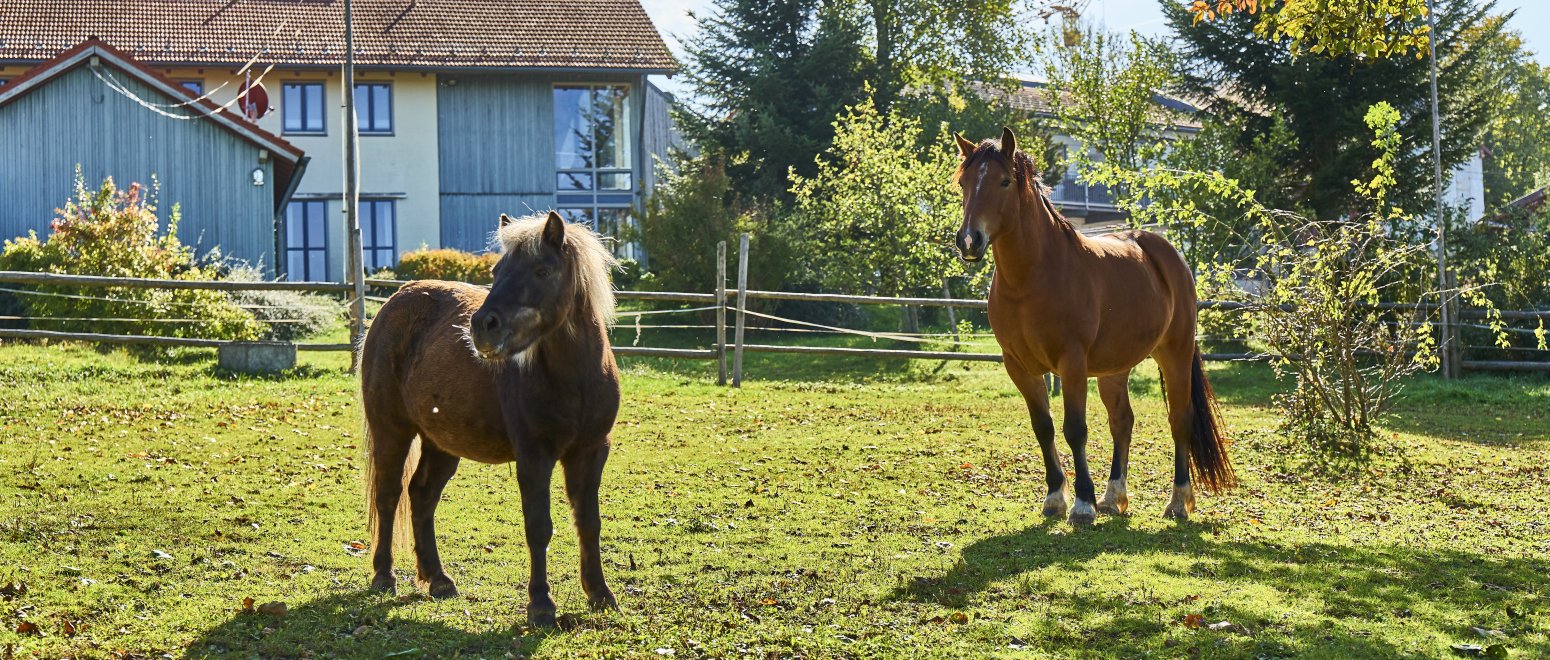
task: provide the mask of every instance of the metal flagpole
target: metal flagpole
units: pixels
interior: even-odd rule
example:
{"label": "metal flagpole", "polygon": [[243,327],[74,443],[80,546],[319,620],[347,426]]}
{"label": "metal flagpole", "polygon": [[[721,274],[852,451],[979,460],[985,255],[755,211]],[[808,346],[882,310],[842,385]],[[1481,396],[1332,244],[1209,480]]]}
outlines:
{"label": "metal flagpole", "polygon": [[350,372],[355,373],[359,366],[361,348],[365,330],[365,295],[363,254],[358,212],[359,192],[358,124],[355,106],[354,75],[353,21],[351,0],[344,0],[345,56],[342,79],[343,116],[344,188],[343,209],[347,239],[347,280],[352,286],[352,298],[350,302],[352,359]]}
{"label": "metal flagpole", "polygon": [[1430,65],[1430,79],[1432,134],[1434,165],[1435,210],[1437,226],[1437,247],[1438,285],[1441,298],[1439,326],[1440,336],[1439,344],[1442,373],[1445,379],[1453,379],[1459,374],[1454,347],[1451,295],[1448,277],[1446,256],[1447,224],[1443,202],[1444,186],[1440,136],[1440,123],[1437,62],[1436,53],[1435,0],[1428,0],[1428,45]]}

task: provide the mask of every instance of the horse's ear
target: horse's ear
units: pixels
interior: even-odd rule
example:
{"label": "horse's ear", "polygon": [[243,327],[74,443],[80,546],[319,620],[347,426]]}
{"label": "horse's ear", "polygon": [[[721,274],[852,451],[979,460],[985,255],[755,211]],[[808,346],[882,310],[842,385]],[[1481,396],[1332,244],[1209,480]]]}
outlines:
{"label": "horse's ear", "polygon": [[960,133],[954,133],[954,139],[963,159],[967,160],[974,152],[976,148],[976,144],[964,138]]}
{"label": "horse's ear", "polygon": [[551,210],[548,215],[546,223],[542,234],[542,239],[551,246],[557,249],[563,247],[565,236],[565,222],[557,212]]}
{"label": "horse's ear", "polygon": [[1003,131],[1001,139],[1001,145],[1000,152],[1010,160],[1016,153],[1016,138],[1009,127],[1003,127]]}
{"label": "horse's ear", "polygon": [[502,213],[499,220],[499,227],[505,227],[515,221],[508,214]]}

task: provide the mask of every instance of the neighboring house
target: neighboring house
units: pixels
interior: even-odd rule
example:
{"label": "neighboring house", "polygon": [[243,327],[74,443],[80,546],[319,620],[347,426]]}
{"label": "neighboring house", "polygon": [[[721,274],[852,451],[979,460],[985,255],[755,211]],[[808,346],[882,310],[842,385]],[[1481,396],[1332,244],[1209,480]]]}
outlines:
{"label": "neighboring house", "polygon": [[87,187],[93,191],[110,175],[121,188],[133,182],[158,186],[159,213],[165,223],[174,203],[181,208],[180,240],[204,250],[217,245],[259,263],[274,264],[276,227],[308,160],[299,148],[231,112],[197,99],[186,88],[97,40],[88,40],[0,85],[0,234],[7,239],[33,230],[46,235],[57,210],[74,197],[74,171],[79,165]]}
{"label": "neighboring house", "polygon": [[[403,252],[424,246],[484,250],[500,213],[522,214],[554,209],[612,235],[648,191],[651,154],[666,147],[657,130],[646,130],[655,96],[645,77],[674,71],[673,57],[637,0],[354,0],[357,104],[360,130],[361,226],[367,268],[391,266]],[[344,269],[342,206],[342,3],[335,0],[0,0],[0,79],[7,79],[93,35],[217,102],[256,115],[256,124],[307,151],[314,160],[287,208],[278,231],[283,257],[276,263],[279,275],[308,280],[340,279]],[[261,94],[237,96],[251,79],[263,87]],[[0,159],[12,159],[8,144],[0,142]],[[226,253],[252,259],[222,244]],[[69,171],[49,173],[69,180]]]}
{"label": "neighboring house", "polygon": [[[1086,232],[1101,231],[1126,221],[1125,214],[1116,207],[1112,194],[1106,186],[1082,182],[1075,171],[1069,168],[1051,193],[1051,199],[1066,218]],[[1033,78],[1020,78],[1016,88],[1009,93],[995,88],[981,88],[981,94],[1003,101],[1011,108],[1045,119],[1053,118],[1055,114],[1046,82]],[[1200,110],[1189,103],[1157,94],[1153,100],[1159,105],[1169,109],[1176,120],[1172,125],[1160,128],[1165,139],[1171,140],[1192,138],[1202,127],[1193,116]],[[1055,144],[1063,151],[1077,150],[1081,146],[1073,137],[1057,132],[1052,137]],[[1101,155],[1093,154],[1094,159],[1101,159]]]}

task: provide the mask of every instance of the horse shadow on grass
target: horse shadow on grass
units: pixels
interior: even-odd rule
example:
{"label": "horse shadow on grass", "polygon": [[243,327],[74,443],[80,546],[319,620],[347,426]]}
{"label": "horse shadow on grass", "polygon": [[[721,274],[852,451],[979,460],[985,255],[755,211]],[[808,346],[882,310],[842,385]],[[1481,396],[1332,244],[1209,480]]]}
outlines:
{"label": "horse shadow on grass", "polygon": [[[983,539],[965,547],[960,560],[942,575],[917,577],[894,590],[890,597],[972,611],[977,596],[1022,599],[1048,604],[1051,616],[1081,617],[1104,612],[1106,637],[1141,653],[1173,624],[1162,614],[1183,607],[1205,614],[1206,622],[1229,621],[1247,634],[1219,634],[1209,654],[1227,657],[1266,657],[1329,653],[1367,657],[1395,657],[1419,652],[1363,630],[1372,623],[1384,623],[1460,642],[1481,642],[1468,626],[1508,630],[1512,652],[1550,658],[1550,645],[1543,634],[1526,639],[1519,634],[1536,626],[1524,613],[1538,609],[1546,596],[1543,577],[1550,572],[1550,559],[1492,557],[1488,553],[1388,545],[1345,546],[1322,543],[1291,544],[1215,540],[1208,526],[1185,522],[1158,532],[1134,529],[1128,517],[1116,517],[1068,534],[1051,533],[1065,523],[1046,521],[1015,532]],[[1214,602],[1218,596],[1267,586],[1288,603],[1312,604],[1317,616],[1299,623],[1267,616],[1267,612]],[[1208,581],[1199,590],[1199,602],[1166,601],[1150,590],[1154,585],[1095,572],[1112,570],[1113,561],[1092,561],[1103,556],[1119,556],[1119,564],[1135,565],[1135,576],[1151,571],[1172,579]],[[1108,578],[1124,585],[1125,592],[1101,593],[1093,589],[1054,592],[1036,572],[1048,568],[1062,569],[1089,579]],[[1422,654],[1447,654],[1445,647],[1419,649]]]}
{"label": "horse shadow on grass", "polygon": [[[280,618],[259,612],[234,612],[227,620],[203,633],[186,647],[187,658],[263,657],[268,658],[325,657],[377,658],[390,657],[427,658],[460,655],[476,657],[528,657],[535,653],[550,636],[568,634],[562,629],[534,629],[523,624],[523,610],[517,600],[504,621],[486,624],[480,630],[466,630],[435,621],[406,616],[399,610],[424,601],[417,593],[401,599],[365,590],[331,595],[291,607]],[[565,629],[608,627],[603,615],[563,616],[560,622]],[[461,610],[455,600],[449,607]]]}

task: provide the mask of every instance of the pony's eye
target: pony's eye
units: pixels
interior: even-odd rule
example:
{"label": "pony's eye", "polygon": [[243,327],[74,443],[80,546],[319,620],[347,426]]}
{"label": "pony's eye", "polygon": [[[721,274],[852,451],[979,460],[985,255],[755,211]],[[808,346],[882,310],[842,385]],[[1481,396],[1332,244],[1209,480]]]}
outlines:
{"label": "pony's eye", "polygon": [[1004,188],[1010,186],[1012,182],[1010,178],[1006,178],[1001,182],[1000,186]]}
{"label": "pony's eye", "polygon": [[552,272],[550,268],[546,266],[540,266],[535,269],[535,276],[539,278],[546,278],[550,276]]}

